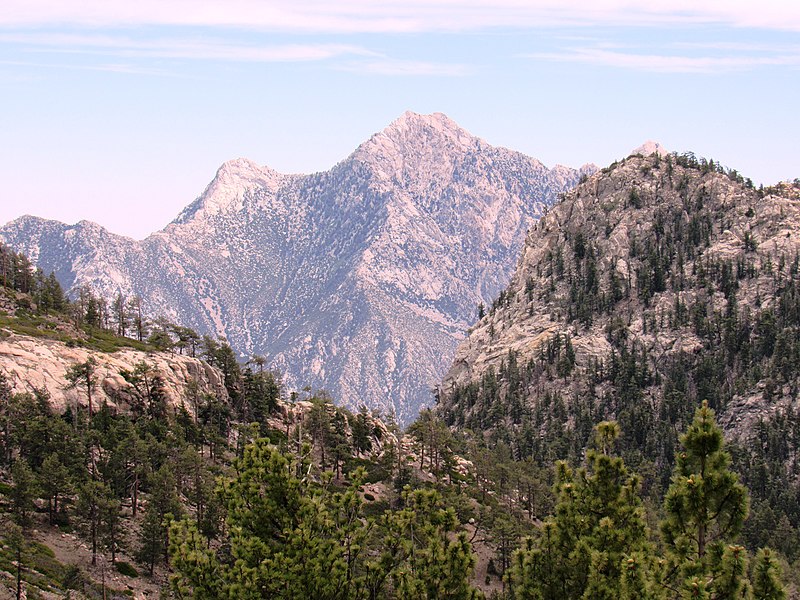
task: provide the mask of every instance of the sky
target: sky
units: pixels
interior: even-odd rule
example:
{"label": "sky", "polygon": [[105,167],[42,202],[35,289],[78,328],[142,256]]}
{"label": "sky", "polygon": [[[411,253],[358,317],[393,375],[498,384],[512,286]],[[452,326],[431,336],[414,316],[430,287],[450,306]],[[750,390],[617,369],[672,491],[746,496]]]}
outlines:
{"label": "sky", "polygon": [[519,150],[549,165],[609,164],[649,139],[671,150],[711,158],[765,185],[800,177],[800,2],[792,0],[454,0],[3,0],[0,12],[0,224],[27,213],[72,223],[88,218],[117,233],[140,239],[162,228],[201,193],[224,161],[243,156],[287,174],[327,170],[407,110],[422,113],[442,112],[488,143]]}

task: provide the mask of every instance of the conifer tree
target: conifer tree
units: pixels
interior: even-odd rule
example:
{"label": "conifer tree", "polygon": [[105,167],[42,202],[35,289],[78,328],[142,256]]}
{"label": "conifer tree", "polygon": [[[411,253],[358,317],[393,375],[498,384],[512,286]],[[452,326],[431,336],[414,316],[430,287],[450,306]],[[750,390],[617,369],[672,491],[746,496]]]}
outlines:
{"label": "conifer tree", "polygon": [[371,432],[370,422],[366,406],[362,405],[359,409],[358,413],[354,418],[350,420],[350,424],[352,435],[353,450],[357,454],[370,451],[372,447],[370,436]]}
{"label": "conifer tree", "polygon": [[621,579],[620,584],[620,600],[656,600],[659,598],[658,591],[654,589],[653,585],[650,579],[647,567],[647,563],[642,553],[634,553],[623,558]]}
{"label": "conifer tree", "polygon": [[5,540],[13,554],[15,565],[16,594],[15,595],[16,600],[22,600],[24,591],[22,575],[24,568],[24,562],[27,546],[23,529],[15,523],[10,523],[5,533]]}
{"label": "conifer tree", "polygon": [[770,549],[766,548],[762,548],[757,553],[752,575],[752,592],[753,600],[783,600],[787,597],[780,579],[780,569]]}
{"label": "conifer tree", "polygon": [[[363,515],[360,488],[365,476],[364,469],[356,469],[347,487],[337,492],[330,472],[320,482],[311,481],[309,464],[303,459],[290,459],[262,438],[247,446],[235,466],[235,476],[222,483],[220,491],[225,504],[228,558],[214,552],[194,522],[182,521],[172,526],[170,551],[175,572],[171,587],[182,597],[256,599],[267,597],[278,599],[313,598],[321,600],[369,600],[379,598],[411,598],[427,600],[470,600],[480,596],[468,583],[475,560],[465,536],[453,536],[457,521],[454,509],[444,509],[438,493],[432,490],[406,491],[405,508],[375,520]],[[308,447],[300,454],[307,456]]]}
{"label": "conifer tree", "polygon": [[[623,557],[647,548],[644,517],[638,493],[638,477],[629,473],[621,458],[612,455],[611,451],[619,433],[619,426],[613,422],[602,422],[596,427],[595,448],[587,450],[586,466],[573,473],[565,463],[558,463],[556,494],[558,498],[555,515],[547,519],[537,539],[527,541],[522,549],[514,555],[510,576],[514,597],[524,599],[558,600],[562,598],[615,599],[622,597],[624,588],[630,594],[636,588],[647,588],[643,573],[624,572]],[[645,562],[637,556],[637,563],[643,570]]]}
{"label": "conifer tree", "polygon": [[96,558],[99,546],[103,537],[108,537],[112,548],[116,545],[118,530],[118,514],[111,514],[111,510],[118,513],[119,503],[114,500],[110,487],[101,481],[89,480],[79,487],[78,494],[78,509],[88,525],[92,554],[91,564],[96,564]]}
{"label": "conifer tree", "polygon": [[135,331],[137,340],[141,342],[146,338],[148,331],[148,324],[143,314],[143,302],[141,296],[135,295],[128,301],[128,310],[131,317],[131,323]]}
{"label": "conifer tree", "polygon": [[715,597],[733,600],[750,600],[750,587],[747,578],[747,570],[748,558],[746,550],[741,545],[730,545],[725,548],[720,569],[714,583]]}
{"label": "conifer tree", "polygon": [[[465,533],[450,537],[458,524],[453,507],[443,508],[439,494],[434,490],[421,489],[404,491],[404,508],[387,516],[387,534],[384,544],[396,562],[391,574],[399,598],[418,598],[422,600],[473,600],[481,597],[481,593],[469,584],[469,579],[476,562]],[[386,562],[387,555],[381,558]]]}
{"label": "conifer tree", "polygon": [[7,377],[4,373],[0,372],[0,435],[2,435],[2,439],[0,439],[0,464],[7,465],[11,464],[12,448],[13,448],[12,435],[13,428],[12,389]]}
{"label": "conifer tree", "polygon": [[12,508],[15,515],[16,520],[19,525],[24,527],[28,525],[30,514],[35,508],[34,501],[38,494],[38,488],[35,475],[24,458],[17,458],[14,462],[11,469],[13,484],[11,491]]}
{"label": "conifer tree", "polygon": [[70,492],[71,486],[69,470],[61,461],[59,457],[56,453],[50,453],[44,460],[41,467],[39,477],[39,484],[44,497],[48,502],[48,516],[50,524],[54,524],[59,510],[59,499]]}
{"label": "conifer tree", "polygon": [[91,357],[85,361],[71,366],[67,371],[65,377],[68,383],[67,388],[75,388],[82,386],[86,390],[88,407],[89,420],[91,421],[93,414],[93,394],[97,384],[97,380],[95,375],[97,364],[95,357]]}
{"label": "conifer tree", "polygon": [[[277,408],[280,395],[280,385],[273,373],[263,371],[263,363],[254,363],[259,365],[259,371],[253,371],[249,366],[245,368],[242,376],[243,398],[241,418],[250,422],[258,422],[262,428],[262,433],[266,431],[266,422],[270,414]],[[263,357],[257,357],[264,361]]]}
{"label": "conifer tree", "polygon": [[325,442],[329,451],[329,455],[333,462],[333,469],[338,480],[341,476],[345,458],[350,455],[350,448],[347,436],[346,425],[346,418],[341,409],[335,408],[331,421],[331,424],[325,435]]}
{"label": "conifer tree", "polygon": [[327,469],[326,454],[326,450],[331,424],[331,412],[335,409],[327,395],[320,395],[318,396],[312,396],[310,400],[312,404],[306,422],[306,427],[311,437],[312,449],[319,446],[321,459],[320,466],[323,471]]}
{"label": "conifer tree", "polygon": [[695,414],[694,420],[680,440],[683,450],[677,457],[677,462],[664,503],[666,516],[661,528],[668,550],[670,562],[663,584],[669,589],[676,591],[707,593],[717,596],[723,586],[726,590],[738,590],[736,580],[741,580],[744,570],[736,564],[737,560],[733,554],[743,555],[743,550],[724,546],[738,534],[748,511],[747,492],[734,473],[729,470],[730,455],[723,449],[724,444],[722,432],[715,422],[713,411],[705,401]]}
{"label": "conifer tree", "polygon": [[147,505],[140,535],[140,545],[138,553],[139,560],[148,566],[148,571],[152,574],[156,562],[163,558],[168,558],[169,538],[169,525],[172,518],[180,518],[182,510],[180,502],[176,492],[175,476],[169,466],[165,464],[158,469],[150,481],[151,495]]}

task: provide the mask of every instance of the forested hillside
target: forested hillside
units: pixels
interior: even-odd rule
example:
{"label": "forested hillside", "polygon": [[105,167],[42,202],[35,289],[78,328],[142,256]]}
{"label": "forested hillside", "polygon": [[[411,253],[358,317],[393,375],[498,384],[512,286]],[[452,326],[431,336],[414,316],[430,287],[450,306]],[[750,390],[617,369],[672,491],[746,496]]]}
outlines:
{"label": "forested hillside", "polygon": [[738,173],[692,155],[656,155],[631,157],[587,179],[549,212],[530,233],[511,284],[484,313],[459,350],[447,378],[441,385],[438,413],[451,427],[471,431],[490,445],[504,444],[515,458],[546,466],[558,459],[579,463],[595,423],[612,418],[621,425],[620,450],[628,465],[641,474],[644,494],[660,500],[670,485],[670,473],[680,458],[679,437],[703,400],[716,411],[728,437],[733,466],[753,493],[750,516],[744,525],[744,538],[751,547],[769,543],[796,560],[800,546],[800,406],[797,401],[800,378],[797,341],[800,330],[800,184],[786,184],[759,190]]}
{"label": "forested hillside", "polygon": [[[797,452],[800,429],[791,389],[797,374],[781,346],[792,343],[794,256],[766,267],[769,247],[795,243],[792,231],[768,215],[793,216],[796,189],[753,191],[735,175],[687,157],[639,157],[588,181],[554,208],[530,236],[516,277],[476,326],[453,369],[434,411],[425,410],[404,433],[384,415],[345,410],[320,389],[289,395],[259,355],[239,364],[228,342],[127,309],[115,316],[114,303],[86,290],[75,302],[42,300],[46,278],[12,252],[15,276],[3,280],[0,333],[6,344],[55,344],[81,352],[51,390],[11,387],[16,371],[5,368],[0,383],[0,589],[29,597],[320,598],[526,599],[603,598],[797,598],[799,562]],[[170,366],[178,356],[204,364],[219,388],[186,381],[168,395],[164,382],[179,380]],[[576,205],[590,189],[602,196],[609,222]],[[735,237],[747,221],[747,246],[718,242],[717,231]],[[138,359],[112,377],[113,362],[134,351]],[[661,185],[624,187],[660,171]],[[615,210],[603,188],[623,198]],[[138,314],[140,322],[120,322],[119,314]],[[747,303],[755,292],[762,301],[757,311]],[[775,344],[765,349],[767,322]],[[63,298],[56,281],[47,296]],[[621,240],[636,239],[634,256]],[[761,381],[775,379],[769,395]],[[670,175],[683,183],[667,187]]]}

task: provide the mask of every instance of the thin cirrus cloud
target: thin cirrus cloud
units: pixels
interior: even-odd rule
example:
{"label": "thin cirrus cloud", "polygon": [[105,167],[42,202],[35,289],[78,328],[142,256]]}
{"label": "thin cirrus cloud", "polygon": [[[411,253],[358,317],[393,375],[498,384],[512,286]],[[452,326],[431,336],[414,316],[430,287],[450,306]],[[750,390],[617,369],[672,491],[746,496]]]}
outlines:
{"label": "thin cirrus cloud", "polygon": [[[320,61],[330,59],[349,59],[334,67],[338,70],[372,75],[457,77],[469,74],[473,70],[465,65],[426,61],[396,59],[360,46],[345,44],[291,44],[264,46],[239,44],[219,39],[137,39],[121,36],[85,34],[35,33],[0,34],[0,44],[12,44],[25,49],[30,53],[87,54],[136,59],[166,58],[196,60],[214,60],[244,62],[287,62]],[[71,68],[123,72],[135,74],[166,74],[124,65],[61,65],[54,63],[4,61],[0,64],[15,64],[28,66],[49,67],[65,66]]]}
{"label": "thin cirrus cloud", "polygon": [[459,77],[468,75],[474,70],[466,65],[395,59],[384,57],[379,57],[374,59],[354,61],[341,65],[336,69],[340,70],[373,75],[437,77]]}
{"label": "thin cirrus cloud", "polygon": [[237,44],[222,40],[196,39],[138,39],[105,35],[77,34],[0,34],[0,44],[12,44],[30,51],[43,51],[69,53],[85,53],[132,58],[169,58],[250,62],[287,62],[316,61],[350,55],[365,56],[376,56],[373,52],[359,46],[344,44],[305,44],[253,45]]}
{"label": "thin cirrus cloud", "polygon": [[[0,60],[0,65],[16,67],[54,69],[62,69],[84,71],[93,71],[139,75],[173,75],[162,69],[143,68],[127,64],[115,63],[108,63],[89,65],[81,65],[28,61]],[[32,81],[38,78],[34,76],[26,77],[11,77],[6,80],[8,82],[18,83]]]}
{"label": "thin cirrus cloud", "polygon": [[[525,58],[547,61],[579,63],[593,65],[659,73],[715,73],[748,70],[763,67],[800,67],[800,51],[792,48],[786,48],[781,52],[761,46],[758,53],[752,53],[738,55],[712,56],[692,56],[664,53],[656,54],[652,53],[644,54],[598,47],[573,48],[562,51],[525,54]],[[708,44],[706,49],[723,49],[718,46]]]}
{"label": "thin cirrus cloud", "polygon": [[364,33],[406,33],[483,30],[491,28],[522,28],[570,25],[662,25],[696,23],[713,23],[735,27],[748,27],[800,31],[800,3],[793,0],[703,0],[652,0],[645,2],[638,0],[411,0],[380,2],[368,0],[229,0],[223,3],[216,0],[136,0],[5,0],[0,17],[0,26],[13,27],[76,25],[93,27],[159,25],[227,27],[291,32]]}

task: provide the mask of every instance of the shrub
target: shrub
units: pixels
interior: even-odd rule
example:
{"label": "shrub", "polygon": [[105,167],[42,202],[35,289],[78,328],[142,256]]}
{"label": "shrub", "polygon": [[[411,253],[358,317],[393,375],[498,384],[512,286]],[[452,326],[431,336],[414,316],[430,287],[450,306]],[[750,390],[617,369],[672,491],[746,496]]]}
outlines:
{"label": "shrub", "polygon": [[115,563],[115,567],[119,573],[128,577],[135,578],[139,576],[138,572],[130,563],[123,561],[118,561]]}

